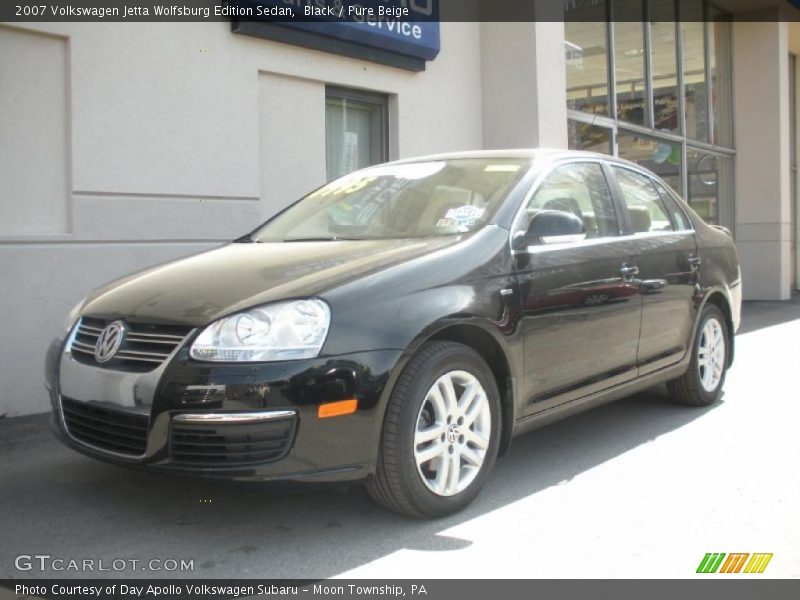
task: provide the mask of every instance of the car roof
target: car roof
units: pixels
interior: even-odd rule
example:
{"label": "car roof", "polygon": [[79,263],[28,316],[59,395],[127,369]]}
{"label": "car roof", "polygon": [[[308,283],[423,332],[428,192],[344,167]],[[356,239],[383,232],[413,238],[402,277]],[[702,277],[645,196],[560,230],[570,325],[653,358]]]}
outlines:
{"label": "car roof", "polygon": [[441,153],[403,159],[387,163],[387,165],[404,164],[426,161],[441,160],[494,158],[499,159],[507,158],[512,159],[531,159],[543,162],[551,162],[559,160],[588,158],[608,161],[646,171],[641,165],[620,158],[605,154],[592,152],[551,148],[518,148],[512,149],[482,150]]}

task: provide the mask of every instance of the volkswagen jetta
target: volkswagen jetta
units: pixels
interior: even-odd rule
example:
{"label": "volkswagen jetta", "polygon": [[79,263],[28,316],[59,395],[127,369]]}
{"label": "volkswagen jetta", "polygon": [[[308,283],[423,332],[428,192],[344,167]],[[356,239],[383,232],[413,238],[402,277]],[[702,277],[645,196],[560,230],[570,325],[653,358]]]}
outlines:
{"label": "volkswagen jetta", "polygon": [[676,402],[704,407],[720,398],[740,317],[740,271],[734,243],[728,231],[705,223],[660,178],[636,165],[606,156],[577,152],[533,150],[461,153],[406,160],[357,171],[324,186],[296,202],[252,232],[220,248],[139,272],[97,289],[75,307],[49,351],[46,370],[56,432],[68,446],[99,459],[168,472],[237,479],[365,483],[376,501],[398,512],[425,518],[453,513],[473,500],[514,436],[563,417],[666,381]]}

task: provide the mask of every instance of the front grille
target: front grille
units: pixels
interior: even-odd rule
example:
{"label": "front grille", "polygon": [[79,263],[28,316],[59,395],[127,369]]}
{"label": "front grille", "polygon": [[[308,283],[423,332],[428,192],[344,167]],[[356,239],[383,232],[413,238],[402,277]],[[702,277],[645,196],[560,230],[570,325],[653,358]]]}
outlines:
{"label": "front grille", "polygon": [[126,371],[143,372],[155,369],[170,355],[189,333],[190,329],[185,327],[138,324],[126,324],[126,331],[123,341],[114,358],[104,363],[98,363],[95,359],[95,346],[100,335],[109,322],[100,319],[82,318],[71,346],[73,357],[81,363]]}
{"label": "front grille", "polygon": [[173,422],[170,437],[170,457],[173,462],[201,467],[230,467],[256,464],[274,461],[284,457],[290,449],[294,436],[296,421],[295,416],[286,418],[251,424],[193,424]]}
{"label": "front grille", "polygon": [[147,442],[149,418],[145,415],[121,411],[94,404],[89,404],[62,397],[61,402],[63,416],[68,433],[75,439],[98,448],[133,456],[144,455]]}

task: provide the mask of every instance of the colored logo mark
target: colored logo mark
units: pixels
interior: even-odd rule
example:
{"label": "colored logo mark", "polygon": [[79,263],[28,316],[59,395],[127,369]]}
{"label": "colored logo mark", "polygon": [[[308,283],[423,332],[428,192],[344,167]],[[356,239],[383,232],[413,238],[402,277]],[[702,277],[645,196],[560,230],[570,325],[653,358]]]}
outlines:
{"label": "colored logo mark", "polygon": [[732,553],[728,554],[724,553],[706,553],[696,571],[698,573],[763,573],[773,556],[773,553]]}

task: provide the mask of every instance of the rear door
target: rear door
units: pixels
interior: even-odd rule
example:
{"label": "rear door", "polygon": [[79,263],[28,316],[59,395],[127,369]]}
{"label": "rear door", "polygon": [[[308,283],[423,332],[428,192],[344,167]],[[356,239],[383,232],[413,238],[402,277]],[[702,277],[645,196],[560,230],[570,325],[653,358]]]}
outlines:
{"label": "rear door", "polygon": [[603,163],[583,161],[558,165],[545,177],[521,212],[514,233],[526,231],[533,217],[541,210],[570,212],[583,220],[586,236],[585,240],[532,246],[515,252],[516,276],[519,285],[522,314],[520,324],[524,345],[525,380],[522,391],[528,402],[525,413],[532,414],[635,378],[641,307],[638,285],[629,271],[634,260],[635,250],[633,239],[620,236],[620,223]]}
{"label": "rear door", "polygon": [[635,263],[642,296],[642,317],[637,361],[640,376],[679,361],[687,350],[694,319],[694,298],[699,264],[695,236],[688,220],[670,198],[660,182],[646,174],[630,168],[615,165],[610,168],[616,182],[616,190],[625,212],[625,227],[635,246]]}

